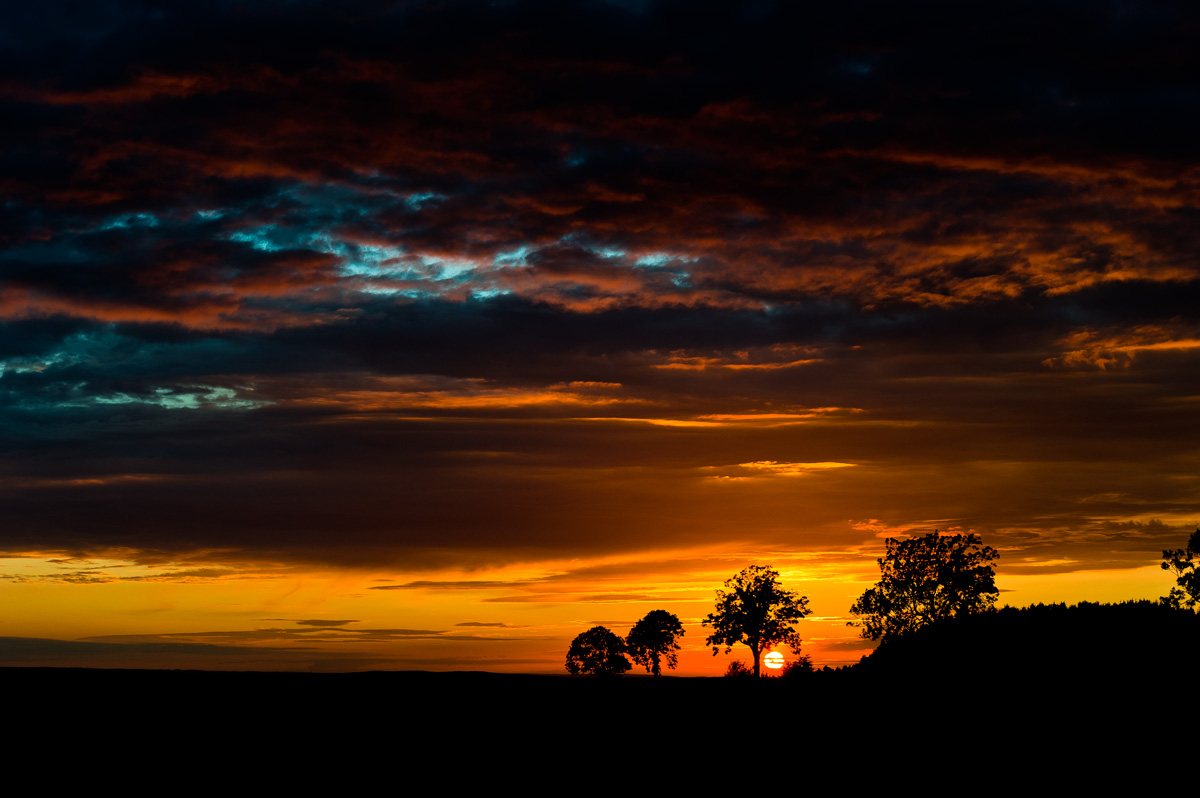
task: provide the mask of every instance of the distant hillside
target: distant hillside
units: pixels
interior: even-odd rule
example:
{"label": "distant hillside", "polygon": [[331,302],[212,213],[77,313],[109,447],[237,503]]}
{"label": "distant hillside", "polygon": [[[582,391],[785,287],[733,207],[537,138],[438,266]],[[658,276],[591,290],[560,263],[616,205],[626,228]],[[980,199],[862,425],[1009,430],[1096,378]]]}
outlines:
{"label": "distant hillside", "polygon": [[1200,664],[1200,614],[1170,608],[1152,601],[1134,601],[1115,604],[1040,604],[1022,608],[1005,607],[995,612],[965,617],[934,625],[882,646],[853,669],[863,679],[891,679],[958,675],[1008,689],[1041,687],[1066,692],[1101,688],[1129,693],[1190,684]]}

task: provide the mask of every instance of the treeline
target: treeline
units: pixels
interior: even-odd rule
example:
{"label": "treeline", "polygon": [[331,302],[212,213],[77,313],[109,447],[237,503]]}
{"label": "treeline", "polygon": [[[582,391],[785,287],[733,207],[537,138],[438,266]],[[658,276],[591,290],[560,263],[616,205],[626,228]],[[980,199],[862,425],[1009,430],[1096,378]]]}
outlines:
{"label": "treeline", "polygon": [[[1162,568],[1176,576],[1176,587],[1158,601],[1037,605],[996,610],[995,561],[1000,554],[975,535],[942,535],[935,533],[903,540],[887,538],[885,555],[878,560],[881,579],[850,607],[851,621],[864,639],[878,642],[877,650],[855,667],[862,674],[918,675],[933,670],[964,672],[978,678],[1095,684],[1109,677],[1130,681],[1144,675],[1191,677],[1200,661],[1200,616],[1191,610],[1200,603],[1200,530],[1195,531],[1184,549],[1163,551]],[[734,660],[726,676],[762,676],[762,665],[781,670],[785,657],[773,647],[786,644],[794,653],[786,673],[791,676],[835,672],[827,667],[817,672],[802,651],[795,624],[811,613],[807,597],[781,587],[777,570],[753,564],[726,581],[713,610],[701,623],[714,631],[705,641],[715,654],[743,644],[752,652],[752,668]],[[677,616],[656,609],[636,625],[625,640],[598,626],[575,638],[565,664],[571,674],[618,675],[631,668],[626,654],[658,676],[661,661],[674,668],[683,628]]]}
{"label": "treeline", "polygon": [[[1185,548],[1163,551],[1162,568],[1176,576],[1176,587],[1158,601],[1142,600],[1117,603],[1042,604],[993,610],[989,603],[959,604],[954,600],[939,605],[947,611],[929,613],[937,597],[981,595],[977,588],[951,589],[951,585],[987,584],[987,592],[995,593],[990,563],[997,555],[993,549],[980,549],[977,537],[933,539],[929,536],[901,542],[887,540],[888,555],[879,561],[884,579],[851,609],[855,612],[886,594],[887,619],[865,622],[862,636],[880,640],[878,649],[854,668],[860,676],[918,677],[933,671],[971,674],[974,680],[1016,688],[1037,686],[1058,691],[1092,691],[1099,687],[1119,685],[1123,690],[1149,689],[1178,680],[1193,681],[1200,658],[1200,615],[1193,611],[1200,599],[1200,532],[1192,533]],[[972,563],[973,577],[962,566],[944,567],[950,562]],[[974,553],[945,554],[971,547]]]}
{"label": "treeline", "polygon": [[1193,679],[1200,659],[1200,614],[1159,601],[1140,600],[1119,603],[1039,604],[1021,608],[1005,606],[999,610],[946,619],[886,642],[853,669],[863,676],[911,677],[931,671],[969,673],[979,680],[1000,683],[1041,683],[1066,688],[1116,682],[1166,683],[1175,678]]}

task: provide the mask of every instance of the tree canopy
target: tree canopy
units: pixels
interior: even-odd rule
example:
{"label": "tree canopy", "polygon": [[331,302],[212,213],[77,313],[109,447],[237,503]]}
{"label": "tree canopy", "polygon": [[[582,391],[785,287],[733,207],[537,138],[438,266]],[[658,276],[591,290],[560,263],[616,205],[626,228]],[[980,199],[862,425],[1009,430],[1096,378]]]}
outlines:
{"label": "tree canopy", "polygon": [[682,623],[677,616],[664,610],[658,609],[650,612],[635,624],[625,640],[630,657],[638,664],[644,667],[656,677],[661,673],[661,661],[665,659],[668,667],[674,669],[677,665],[677,652],[680,648],[678,641],[685,633]]}
{"label": "tree canopy", "polygon": [[706,645],[712,645],[715,656],[723,645],[727,654],[735,644],[746,644],[753,653],[753,672],[756,677],[761,676],[761,653],[777,643],[798,643],[798,636],[792,625],[812,612],[807,608],[808,598],[780,587],[778,572],[768,566],[750,565],[725,582],[725,590],[718,590],[715,611],[703,619],[703,625],[712,627],[714,631],[706,640]]}
{"label": "tree canopy", "polygon": [[625,656],[626,646],[621,637],[602,626],[597,626],[580,634],[573,640],[566,658],[566,669],[573,675],[618,676],[631,669],[632,665]]}
{"label": "tree canopy", "polygon": [[1176,577],[1177,587],[1171,589],[1164,601],[1172,606],[1179,607],[1194,608],[1200,600],[1200,568],[1197,561],[1200,556],[1200,528],[1190,536],[1186,549],[1164,550],[1161,568],[1172,572]]}
{"label": "tree canopy", "polygon": [[999,556],[996,550],[982,545],[976,534],[943,536],[935,533],[906,540],[886,539],[886,555],[877,561],[881,570],[881,577],[874,587],[866,590],[849,611],[859,619],[848,624],[862,627],[861,637],[884,642],[943,619],[992,610],[999,595],[994,583],[995,572],[992,563]]}

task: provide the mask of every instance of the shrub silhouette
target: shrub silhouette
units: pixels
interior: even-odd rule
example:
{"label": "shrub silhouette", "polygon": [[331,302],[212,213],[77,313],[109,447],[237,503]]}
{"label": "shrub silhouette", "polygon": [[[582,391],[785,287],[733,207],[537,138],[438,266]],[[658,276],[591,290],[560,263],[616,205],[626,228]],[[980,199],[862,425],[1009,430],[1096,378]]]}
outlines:
{"label": "shrub silhouette", "polygon": [[736,678],[752,678],[756,675],[753,670],[740,660],[732,660],[729,664],[724,674],[725,677]]}
{"label": "shrub silhouette", "polygon": [[798,650],[796,658],[786,663],[780,673],[780,677],[793,678],[799,677],[811,674],[815,672],[815,668],[809,655],[800,655]]}

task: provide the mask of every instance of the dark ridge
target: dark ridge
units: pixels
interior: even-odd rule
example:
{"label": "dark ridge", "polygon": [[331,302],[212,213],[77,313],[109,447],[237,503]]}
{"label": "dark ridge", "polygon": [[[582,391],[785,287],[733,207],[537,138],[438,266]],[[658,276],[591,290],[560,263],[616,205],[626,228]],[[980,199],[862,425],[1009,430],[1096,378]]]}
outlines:
{"label": "dark ridge", "polygon": [[1083,602],[1077,605],[1039,604],[1022,608],[1004,607],[998,611],[966,616],[929,626],[885,644],[854,668],[856,678],[867,682],[915,678],[931,674],[969,674],[975,681],[989,684],[995,690],[1007,692],[1050,692],[1076,696],[1102,690],[1109,696],[1135,697],[1193,681],[1200,658],[1200,614],[1144,600],[1110,604]]}

